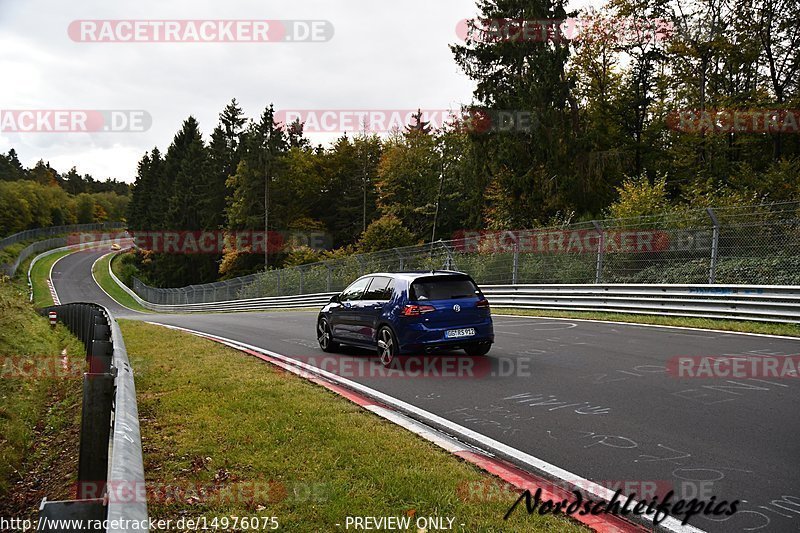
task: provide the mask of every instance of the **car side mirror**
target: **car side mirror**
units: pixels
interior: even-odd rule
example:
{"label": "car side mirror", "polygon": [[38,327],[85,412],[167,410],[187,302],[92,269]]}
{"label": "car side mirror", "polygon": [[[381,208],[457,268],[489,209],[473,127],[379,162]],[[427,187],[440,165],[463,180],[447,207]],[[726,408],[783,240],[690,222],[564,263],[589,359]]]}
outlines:
{"label": "car side mirror", "polygon": [[338,294],[332,295],[329,302],[332,303],[339,303],[340,301],[340,295]]}

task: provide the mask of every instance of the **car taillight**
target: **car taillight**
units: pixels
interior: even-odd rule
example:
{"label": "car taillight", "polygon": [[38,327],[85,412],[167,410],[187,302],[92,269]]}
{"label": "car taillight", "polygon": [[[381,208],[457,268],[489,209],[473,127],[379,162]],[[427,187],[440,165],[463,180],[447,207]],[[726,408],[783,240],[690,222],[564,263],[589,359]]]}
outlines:
{"label": "car taillight", "polygon": [[479,308],[485,309],[489,309],[490,305],[487,299],[481,299],[476,303],[476,307]]}
{"label": "car taillight", "polygon": [[402,313],[405,316],[418,316],[422,314],[431,312],[435,311],[435,307],[427,305],[413,305],[409,304],[404,307]]}

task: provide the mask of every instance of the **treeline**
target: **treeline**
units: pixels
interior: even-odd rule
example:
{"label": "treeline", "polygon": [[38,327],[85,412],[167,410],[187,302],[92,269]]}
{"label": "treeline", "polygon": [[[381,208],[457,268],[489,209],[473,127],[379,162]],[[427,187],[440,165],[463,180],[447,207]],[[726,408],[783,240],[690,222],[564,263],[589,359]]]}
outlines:
{"label": "treeline", "polygon": [[127,208],[129,188],[126,183],[111,178],[103,182],[95,180],[89,175],[79,175],[74,167],[66,173],[60,173],[41,160],[32,168],[26,169],[20,162],[13,147],[7,154],[0,153],[0,237],[28,229],[54,226],[124,220]]}
{"label": "treeline", "polygon": [[[523,228],[610,216],[633,216],[682,205],[728,205],[800,198],[800,144],[797,134],[676,128],[674,116],[687,110],[799,109],[800,34],[797,30],[800,2],[785,0],[666,2],[659,0],[615,0],[600,12],[568,13],[564,2],[537,0],[481,0],[476,18],[486,20],[532,20],[580,18],[584,30],[574,39],[534,39],[473,33],[473,37],[451,47],[455,62],[476,85],[473,102],[462,111],[469,117],[482,110],[525,112],[534,118],[523,128],[481,130],[462,122],[431,131],[421,119],[384,138],[365,132],[342,136],[331,147],[311,146],[300,124],[277,124],[271,105],[256,119],[248,120],[234,99],[221,113],[219,122],[206,143],[194,118],[187,119],[164,155],[156,147],[141,160],[128,216],[132,229],[207,230],[263,230],[267,216],[270,230],[328,231],[339,254],[451,237],[454,230]],[[173,287],[243,274],[265,267],[263,255],[231,252],[224,257],[145,254],[138,261],[148,282]],[[269,267],[313,261],[326,256],[305,248],[291,245],[269,260]],[[670,33],[656,37],[645,29],[655,21],[669,21]]]}
{"label": "treeline", "polygon": [[121,195],[128,195],[130,186],[125,182],[110,178],[103,181],[96,180],[89,174],[82,175],[77,172],[76,167],[72,167],[67,173],[60,173],[42,160],[38,161],[35,166],[27,169],[20,163],[16,151],[12,147],[7,154],[0,153],[0,181],[7,181],[28,180],[44,185],[56,185],[63,189],[70,194],[112,192]]}

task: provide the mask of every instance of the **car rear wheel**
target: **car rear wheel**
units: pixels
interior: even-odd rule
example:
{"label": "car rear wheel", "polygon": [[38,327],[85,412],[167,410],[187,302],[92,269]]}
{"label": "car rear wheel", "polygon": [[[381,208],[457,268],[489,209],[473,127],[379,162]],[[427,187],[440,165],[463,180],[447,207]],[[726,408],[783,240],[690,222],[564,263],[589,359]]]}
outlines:
{"label": "car rear wheel", "polygon": [[399,346],[392,331],[389,327],[383,326],[378,333],[377,350],[381,363],[386,367],[390,366],[394,359],[397,355]]}
{"label": "car rear wheel", "polygon": [[321,349],[326,352],[333,352],[340,346],[333,339],[327,319],[322,318],[318,320],[317,329],[317,338]]}
{"label": "car rear wheel", "polygon": [[471,345],[464,348],[467,355],[475,357],[482,356],[486,355],[491,349],[491,344],[477,344],[475,345]]}

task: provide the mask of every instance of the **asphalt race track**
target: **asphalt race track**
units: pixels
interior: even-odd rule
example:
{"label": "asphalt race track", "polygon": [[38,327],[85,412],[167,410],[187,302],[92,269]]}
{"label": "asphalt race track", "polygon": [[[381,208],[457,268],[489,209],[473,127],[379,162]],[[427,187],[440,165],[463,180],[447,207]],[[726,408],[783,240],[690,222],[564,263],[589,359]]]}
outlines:
{"label": "asphalt race track", "polygon": [[800,382],[796,379],[675,378],[664,369],[670,357],[690,355],[784,355],[800,353],[800,341],[786,339],[693,330],[591,322],[495,316],[496,344],[487,357],[489,365],[469,376],[433,377],[387,376],[353,368],[378,369],[377,358],[367,351],[351,349],[340,355],[324,354],[316,345],[314,312],[281,312],[174,315],[141,314],[122,308],[98,288],[91,277],[91,264],[108,250],[75,253],[56,262],[52,278],[61,301],[92,301],[107,306],[117,316],[180,326],[238,340],[313,364],[326,364],[328,370],[339,368],[349,378],[431,412],[605,486],[628,483],[634,489],[654,481],[660,489],[672,488],[689,499],[741,500],[738,514],[712,519],[696,516],[690,524],[707,531],[800,531]]}

